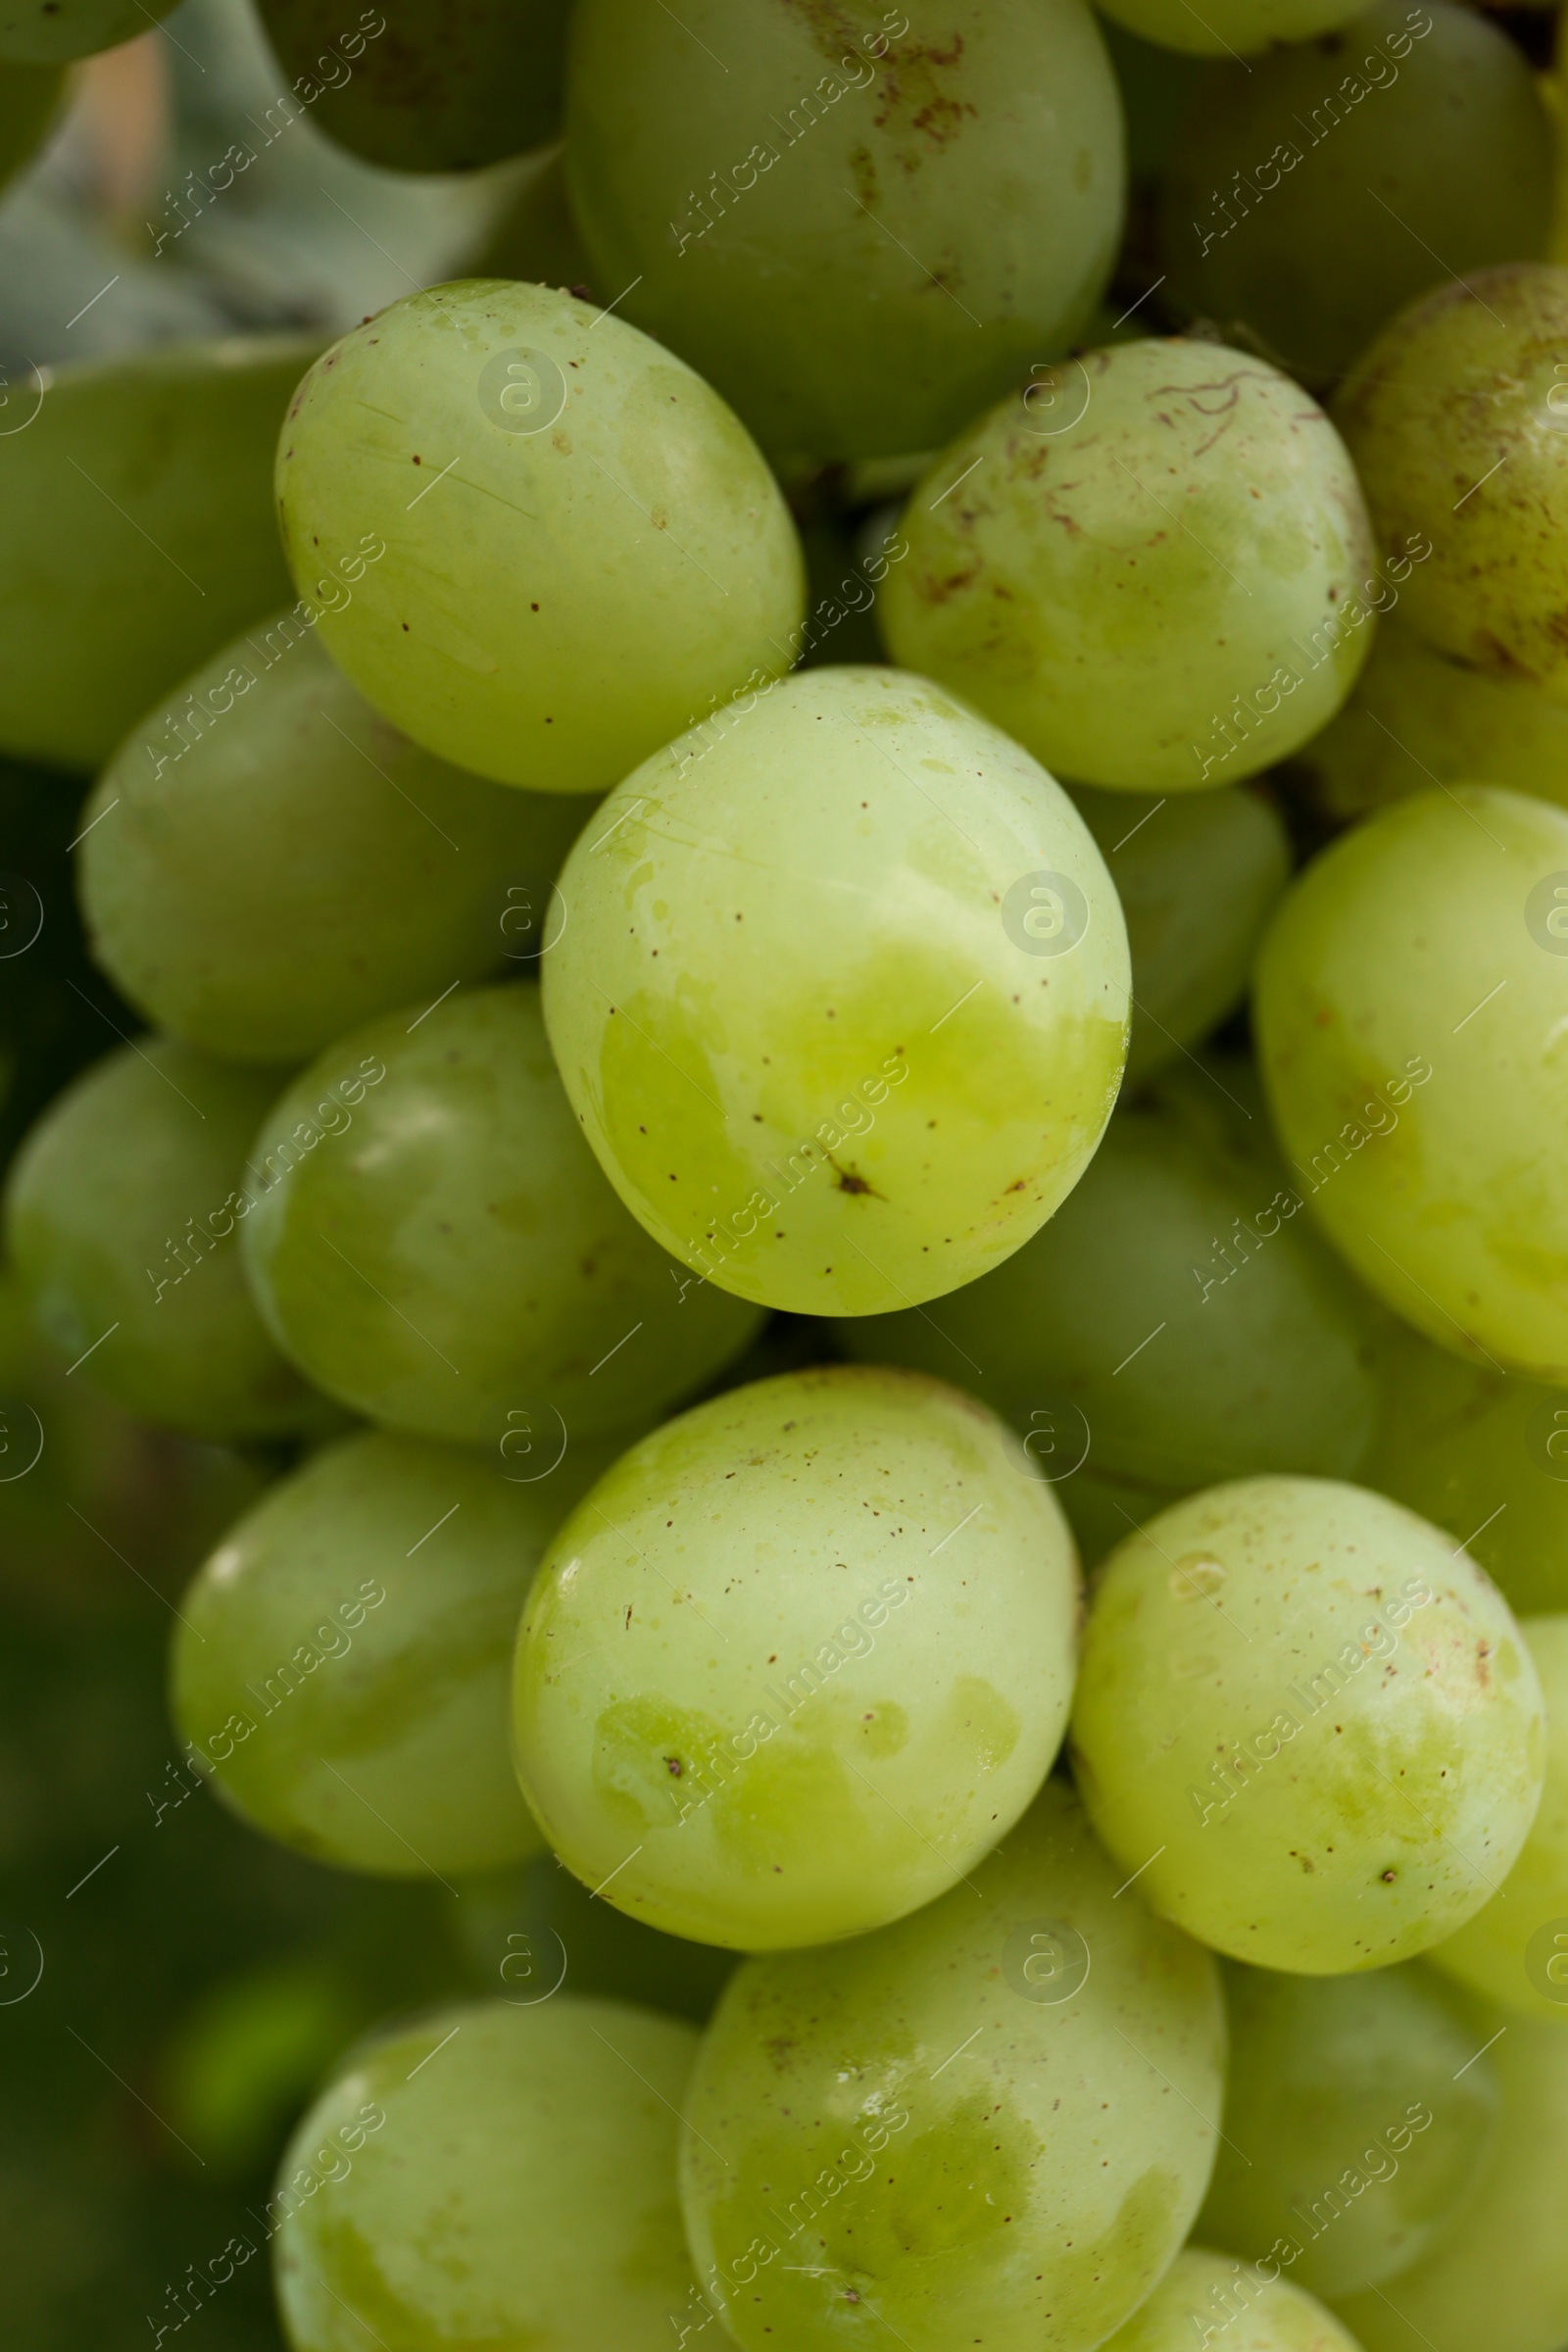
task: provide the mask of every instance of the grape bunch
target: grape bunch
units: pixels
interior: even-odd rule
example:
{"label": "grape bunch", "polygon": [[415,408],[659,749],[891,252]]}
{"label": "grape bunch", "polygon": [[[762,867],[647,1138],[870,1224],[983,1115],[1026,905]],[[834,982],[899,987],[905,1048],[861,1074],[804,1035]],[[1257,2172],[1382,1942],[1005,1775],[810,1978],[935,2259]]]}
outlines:
{"label": "grape bunch", "polygon": [[[465,263],[362,317],[142,341],[10,382],[1,436],[1,1105],[5,1126],[0,1527],[41,1580],[95,1459],[141,1429],[186,1466],[168,1706],[188,1788],[324,1874],[441,1889],[472,1966],[466,1988],[328,2024],[259,2230],[290,2352],[871,2351],[1564,2352],[1568,2328],[1568,252],[1551,17],[1424,0],[943,0],[935,15],[856,0],[382,0],[351,28],[327,0],[261,0],[255,26],[368,201],[417,183],[488,191]],[[6,165],[28,170],[73,73],[138,29],[116,0],[0,0]],[[68,836],[80,947],[56,918]],[[172,2292],[155,2344],[199,2313]]]}

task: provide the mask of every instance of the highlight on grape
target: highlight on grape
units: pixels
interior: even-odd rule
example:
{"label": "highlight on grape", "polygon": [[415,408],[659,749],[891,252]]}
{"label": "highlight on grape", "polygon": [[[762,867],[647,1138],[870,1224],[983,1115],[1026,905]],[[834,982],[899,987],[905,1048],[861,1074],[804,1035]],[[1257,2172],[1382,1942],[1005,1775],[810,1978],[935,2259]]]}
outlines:
{"label": "highlight on grape", "polygon": [[1568,2352],[1568,0],[0,0],[0,1984],[6,2352]]}

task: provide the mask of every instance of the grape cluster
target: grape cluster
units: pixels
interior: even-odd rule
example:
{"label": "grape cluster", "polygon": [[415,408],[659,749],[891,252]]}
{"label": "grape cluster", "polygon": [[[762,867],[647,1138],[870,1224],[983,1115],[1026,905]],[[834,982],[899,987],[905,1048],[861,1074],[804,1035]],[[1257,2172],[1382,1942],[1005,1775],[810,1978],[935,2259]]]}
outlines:
{"label": "grape cluster", "polygon": [[[96,1058],[6,1008],[5,1362],[41,1337],[73,1394],[209,1448],[229,1484],[185,1504],[206,1553],[176,1611],[169,1699],[187,1773],[250,1829],[336,1872],[442,1886],[490,1990],[348,2034],[284,2155],[265,2231],[292,2352],[836,2352],[892,2341],[908,2352],[1562,2352],[1568,2331],[1568,280],[1544,41],[1448,0],[382,0],[350,41],[327,0],[260,0],[264,28],[329,139],[391,174],[510,172],[470,274],[416,288],[338,336],[248,333],[39,369],[35,414],[0,438],[0,750],[46,793],[87,787],[72,847],[84,934],[122,1042]],[[17,170],[51,122],[65,67],[136,29],[119,0],[0,0],[0,140]],[[24,957],[34,888],[5,875],[3,956]]]}

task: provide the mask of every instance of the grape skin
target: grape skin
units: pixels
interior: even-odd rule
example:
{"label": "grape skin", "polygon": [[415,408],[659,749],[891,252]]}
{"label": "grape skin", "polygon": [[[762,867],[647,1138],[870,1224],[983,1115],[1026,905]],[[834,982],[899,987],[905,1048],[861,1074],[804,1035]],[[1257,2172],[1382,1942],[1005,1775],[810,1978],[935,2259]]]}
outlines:
{"label": "grape skin", "polygon": [[[474,278],[409,296],[339,340],[300,383],[277,446],[275,486],[284,545],[303,596],[316,600],[326,648],[369,702],[419,745],[480,775],[541,791],[603,792],[721,699],[783,672],[805,599],[798,535],[758,449],[720,398],[686,366],[634,328],[559,290]],[[314,585],[318,572],[370,537],[387,548],[346,603]]]}
{"label": "grape skin", "polygon": [[544,1009],[563,1081],[598,1157],[625,1203],[663,1247],[716,1286],[771,1305],[828,1315],[876,1312],[941,1296],[1006,1257],[1053,1212],[1084,1171],[1110,1112],[1125,1048],[1129,973],[1121,912],[1099,852],[1067,798],[1028,756],[935,686],[870,667],[805,671],[712,729],[697,729],[627,779],[582,835],[561,878],[566,927],[545,963]]}
{"label": "grape skin", "polygon": [[1201,341],[1145,339],[1110,345],[1055,367],[979,419],[939,456],[913,494],[902,526],[912,552],[886,579],[877,613],[892,659],[960,693],[1066,780],[1157,794],[1232,784],[1290,754],[1335,715],[1370,648],[1377,596],[1371,532],[1350,460],[1332,423],[1299,387],[1264,362]]}
{"label": "grape skin", "polygon": [[1211,1956],[1150,1914],[1095,1845],[1067,1784],[1051,1779],[1030,1813],[962,1886],[881,1933],[824,1950],[751,1958],[733,1977],[701,2048],[686,2106],[681,2164],[682,2198],[693,2256],[729,2331],[748,2352],[901,2340],[916,2352],[978,2340],[995,2352],[1090,2352],[1150,2293],[1189,2230],[1212,2164],[1223,2083],[1224,2012]]}
{"label": "grape skin", "polygon": [[1282,1143],[1310,1182],[1309,1203],[1332,1240],[1371,1289],[1430,1339],[1483,1363],[1547,1382],[1568,1383],[1568,1191],[1559,1140],[1568,1103],[1558,1040],[1565,967],[1557,952],[1568,897],[1568,811],[1513,793],[1466,785],[1402,801],[1340,839],[1306,869],[1283,904],[1259,956],[1252,1007],[1259,1057]]}
{"label": "grape skin", "polygon": [[299,1063],[370,1016],[490,971],[547,935],[551,881],[593,802],[507,790],[451,767],[411,744],[371,710],[314,638],[278,614],[237,638],[176,689],[172,701],[214,714],[176,737],[154,709],[112,759],[81,815],[80,894],[95,958],[131,1002],[165,1029],[230,1060]]}
{"label": "grape skin", "polygon": [[1148,2301],[1104,2346],[1102,2352],[1193,2352],[1193,2346],[1218,2342],[1229,2352],[1361,2352],[1317,2300],[1280,2274],[1277,2261],[1266,2256],[1246,2270],[1228,2258],[1192,2244],[1183,2250]]}
{"label": "grape skin", "polygon": [[969,1397],[912,1374],[838,1366],[767,1380],[703,1403],[632,1448],[562,1528],[538,1576],[519,1634],[514,1693],[514,1747],[525,1792],[558,1854],[607,1900],[676,1935],[756,1951],[857,1936],[934,1898],[973,1866],[1029,1804],[1057,1750],[1069,1701],[1075,1651],[1076,1557],[1055,1501],[1008,1432]]}
{"label": "grape skin", "polygon": [[64,64],[118,46],[138,35],[169,13],[175,0],[152,0],[151,6],[137,6],[134,0],[5,0],[0,9],[0,57],[7,65],[41,66]]}
{"label": "grape skin", "polygon": [[[582,1141],[549,1054],[534,982],[450,993],[434,1005],[407,1007],[338,1041],[279,1099],[252,1146],[258,1197],[244,1227],[244,1261],[263,1314],[281,1347],[324,1391],[371,1417],[415,1434],[499,1446],[504,1460],[532,1453],[541,1462],[581,1435],[641,1423],[713,1375],[758,1330],[758,1313],[714,1288],[685,1280],[620,1206]],[[333,1083],[358,1068],[382,1070],[358,1102],[333,1105]]]}
{"label": "grape skin", "polygon": [[1113,0],[1104,13],[1145,40],[1179,51],[1207,56],[1257,54],[1279,43],[1301,43],[1359,15],[1366,0],[1205,0],[1200,12],[1182,0]]}
{"label": "grape skin", "polygon": [[1102,1564],[1086,1637],[1071,1732],[1080,1788],[1098,1833],[1157,1909],[1232,1957],[1311,1976],[1356,1972],[1415,1956],[1453,1932],[1485,1903],[1523,1846],[1543,1787],[1543,1704],[1538,1678],[1517,1625],[1495,1589],[1449,1539],[1380,1496],[1339,1482],[1271,1476],[1218,1487],[1169,1507]]}
{"label": "grape skin", "polygon": [[405,2352],[549,2344],[553,2352],[668,2352],[672,2315],[685,2316],[700,2299],[682,2237],[676,2195],[676,2126],[698,2037],[689,2024],[626,2004],[560,1994],[526,2009],[499,2000],[447,2008],[381,2037],[322,2091],[291,2139],[269,2209],[279,2308],[293,2352],[356,2352],[377,2337]]}

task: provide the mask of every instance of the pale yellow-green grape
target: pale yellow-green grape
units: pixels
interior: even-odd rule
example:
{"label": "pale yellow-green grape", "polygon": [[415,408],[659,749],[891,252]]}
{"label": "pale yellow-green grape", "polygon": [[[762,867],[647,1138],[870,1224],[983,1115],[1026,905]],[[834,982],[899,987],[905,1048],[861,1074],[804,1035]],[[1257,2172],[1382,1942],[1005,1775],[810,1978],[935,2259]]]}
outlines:
{"label": "pale yellow-green grape", "polygon": [[[852,1356],[918,1367],[971,1389],[1015,1427],[1069,1512],[1082,1468],[1174,1494],[1255,1471],[1354,1475],[1361,1466],[1380,1396],[1376,1348],[1387,1319],[1300,1214],[1299,1191],[1268,1150],[1260,1103],[1249,1123],[1231,1065],[1215,1062],[1215,1076],[1163,1081],[1152,1101],[1117,1111],[1085,1177],[1062,1207],[1007,1263],[929,1307],[849,1322],[839,1328]],[[1148,1515],[1134,1500],[1116,1540]]]}
{"label": "pale yellow-green grape", "polygon": [[537,1848],[541,1840],[512,1770],[508,1724],[511,1652],[528,1586],[551,1536],[579,1494],[613,1454],[603,1440],[569,1448],[552,1477],[514,1484],[502,1458],[384,1431],[353,1437],[316,1455],[232,1527],[182,1599],[172,1655],[172,1710],[177,1729],[224,1800],[250,1824],[324,1862],[397,1876],[486,1871]]}
{"label": "pale yellow-green grape", "polygon": [[1403,585],[1402,617],[1438,649],[1495,674],[1534,682],[1558,701],[1568,701],[1568,641],[1560,629],[1568,573],[1568,268],[1524,261],[1444,282],[1401,314],[1358,359],[1336,401],[1335,416],[1359,472],[1381,555],[1429,547]]}
{"label": "pale yellow-green grape", "polygon": [[[65,70],[62,64],[29,65],[7,62],[0,66],[0,186],[11,179],[36,152],[57,112],[64,87]],[[8,378],[4,407],[18,412],[19,403]],[[22,403],[19,414],[24,415],[31,402]],[[6,421],[18,421],[15,415]]]}
{"label": "pale yellow-green grape", "polygon": [[1248,2266],[1191,2244],[1182,2252],[1149,2299],[1103,2348],[1103,2352],[1194,2352],[1194,2346],[1215,2345],[1227,2352],[1360,2352],[1360,2348],[1317,2300],[1282,2273],[1279,2257],[1267,2257]]}
{"label": "pale yellow-green grape", "polygon": [[544,964],[547,1022],[564,1085],[594,1149],[622,1198],[664,1248],[724,1288],[776,1306],[828,1315],[884,1311],[943,1295],[1010,1255],[1064,1199],[1087,1165],[1110,1113],[1125,1052],[1129,966],[1121,912],[1100,853],[1067,797],[1025,753],[936,687],[884,668],[814,669],[716,715],[631,775],[585,829],[561,878],[566,925]]}
{"label": "pale yellow-green grape", "polygon": [[293,2135],[266,2212],[283,2325],[292,2352],[498,2352],[530,2344],[564,2352],[669,2352],[672,2318],[702,2304],[682,2235],[676,2181],[678,2121],[699,2037],[688,2023],[618,2002],[579,1999],[564,1990],[542,2004],[518,2008],[500,2000],[444,2008],[374,2042],[323,2090]]}
{"label": "pale yellow-green grape", "polygon": [[474,267],[476,276],[518,279],[570,288],[585,295],[592,282],[592,266],[582,244],[571,211],[565,176],[564,148],[558,144],[519,168],[519,186],[494,227]]}
{"label": "pale yellow-green grape", "polygon": [[1469,666],[1442,654],[1393,617],[1381,623],[1372,653],[1346,707],[1326,729],[1294,756],[1293,765],[1316,808],[1333,820],[1348,821],[1432,787],[1478,780],[1568,807],[1568,709],[1526,680]]}
{"label": "pale yellow-green grape", "polygon": [[1263,361],[1208,342],[1141,338],[1034,370],[1032,383],[979,419],[934,462],[901,519],[911,555],[889,573],[877,603],[893,659],[954,689],[1067,779],[1158,794],[1233,783],[1286,757],[1335,715],[1371,645],[1375,603],[1385,595],[1354,469],[1334,426],[1299,387]]}
{"label": "pale yellow-green grape", "polygon": [[[1242,329],[1275,360],[1309,383],[1338,377],[1396,312],[1438,282],[1545,254],[1552,206],[1552,132],[1529,64],[1516,43],[1473,9],[1444,0],[1377,0],[1339,30],[1256,60],[1216,61],[1180,129],[1160,194],[1160,242],[1169,276],[1163,293],[1180,313]],[[1328,256],[1354,254],[1353,266],[1331,266]]]}
{"label": "pale yellow-green grape", "polygon": [[672,1934],[756,1951],[862,1935],[935,1898],[972,1869],[1031,1802],[1057,1750],[1070,1699],[1076,1645],[1077,1572],[1072,1541],[1051,1492],[1012,1435],[978,1403],[944,1385],[905,1373],[837,1365],[760,1382],[700,1405],[635,1446],[588,1494],[550,1546],[524,1615],[516,1657],[514,1727],[519,1778],[552,1847],[603,1898]]}
{"label": "pale yellow-green grape", "polygon": [[1203,0],[1200,8],[1192,0],[1115,0],[1104,10],[1113,20],[1152,43],[1201,56],[1255,54],[1279,43],[1300,43],[1358,15],[1365,0]]}
{"label": "pale yellow-green grape", "polygon": [[1478,2010],[1419,1963],[1323,1979],[1230,1965],[1223,1970],[1231,2034],[1223,2136],[1197,2234],[1251,2265],[1271,2256],[1298,2286],[1331,2299],[1382,2285],[1433,2249],[1473,2194],[1493,2148],[1500,2092],[1491,2056],[1475,2056],[1487,2034],[1477,2031]]}
{"label": "pale yellow-green grape", "polygon": [[168,14],[175,0],[151,0],[151,6],[138,5],[138,0],[0,0],[0,60],[31,66],[63,64],[126,42]]}
{"label": "pale yellow-green grape", "polygon": [[[473,278],[406,297],[336,343],[301,383],[277,445],[276,487],[284,543],[303,599],[318,612],[326,647],[370,702],[416,741],[458,764],[505,782],[568,793],[603,792],[714,704],[786,671],[805,592],[800,544],[777,486],[741,422],[699,375],[633,327],[557,289]],[[366,549],[381,550],[362,572],[351,567]]]}
{"label": "pale yellow-green grape", "polygon": [[244,1258],[264,1316],[287,1353],[326,1392],[370,1417],[416,1434],[495,1446],[511,1474],[545,1475],[578,1436],[639,1424],[709,1380],[758,1330],[758,1313],[671,1264],[620,1205],[581,1138],[552,1062],[534,982],[450,993],[434,1005],[407,1007],[337,1042],[278,1100],[251,1148],[254,1203],[245,1224]]}
{"label": "pale yellow-green grape", "polygon": [[369,1016],[530,956],[550,933],[551,881],[593,802],[518,792],[458,770],[414,745],[370,709],[293,612],[239,635],[125,738],[82,813],[80,891],[94,955],[124,996],[161,1026],[229,1059],[299,1062]]}
{"label": "pale yellow-green grape", "polygon": [[848,461],[929,449],[1082,331],[1111,270],[1123,216],[1123,132],[1118,88],[1091,11],[1079,0],[948,0],[938,24],[871,0],[802,6],[795,0],[689,0],[676,14],[634,0],[580,0],[574,11],[567,88],[567,175],[599,291],[702,369],[770,451]]}
{"label": "pale yellow-green grape", "polygon": [[[14,368],[1,419],[0,484],[7,524],[0,556],[0,748],[15,755],[84,772],[99,767],[149,703],[289,592],[269,487],[270,455],[291,392],[317,345],[291,336],[265,336],[157,349],[27,374]],[[327,590],[345,599],[351,590],[336,578]]]}
{"label": "pale yellow-green grape", "polygon": [[1561,1049],[1568,987],[1568,810],[1503,791],[1465,785],[1404,800],[1344,836],[1311,863],[1286,899],[1259,954],[1253,1006],[1259,1057],[1284,1147],[1326,1232],[1373,1290],[1431,1339],[1484,1363],[1549,1382],[1568,1383],[1568,1186],[1560,1138],[1568,1106],[1568,1063]]}
{"label": "pale yellow-green grape", "polygon": [[1174,800],[1074,787],[1071,795],[1105,858],[1127,924],[1134,1008],[1125,1083],[1138,1087],[1219,1025],[1245,996],[1253,956],[1272,908],[1285,889],[1291,866],[1290,841],[1273,804],[1254,791],[1231,788]]}
{"label": "pale yellow-green grape", "polygon": [[1494,1893],[1521,1850],[1541,1794],[1545,1751],[1541,1687],[1518,1626],[1495,1589],[1446,1536],[1377,1494],[1329,1480],[1265,1476],[1212,1489],[1169,1507],[1102,1564],[1086,1637],[1071,1732],[1080,1786],[1098,1832],[1154,1907],[1226,1954],[1311,1976],[1353,1972],[1412,1957],[1454,1932]]}
{"label": "pale yellow-green grape", "polygon": [[523,2006],[552,1996],[564,1982],[576,1993],[631,2001],[705,2023],[738,1960],[734,1951],[662,1934],[596,1896],[546,1848],[514,1868],[464,1881],[455,1928],[484,1991]]}
{"label": "pale yellow-green grape", "polygon": [[1518,1860],[1495,1895],[1450,1939],[1435,1948],[1429,1957],[1450,1975],[1512,2010],[1554,2021],[1560,2030],[1568,2029],[1568,1614],[1526,1618],[1521,1626],[1540,1677],[1545,1701],[1546,1774],[1540,1809]]}
{"label": "pale yellow-green grape", "polygon": [[1375,1438],[1359,1473],[1361,1481],[1449,1531],[1495,1582],[1517,1615],[1568,1611],[1568,1394],[1469,1362],[1396,1325],[1380,1347],[1380,1402]]}
{"label": "pale yellow-green grape", "polygon": [[55,1099],[11,1166],[5,1200],[6,1246],[41,1328],[74,1372],[130,1411],[200,1437],[226,1440],[301,1429],[335,1417],[273,1345],[247,1291],[234,1230],[245,1211],[246,1153],[256,1126],[282,1082],[283,1072],[235,1069],[172,1040],[152,1038],[110,1054]]}
{"label": "pale yellow-green grape", "polygon": [[1090,2352],[1139,2305],[1170,2263],[1193,2222],[1213,2159],[1223,2085],[1224,2012],[1210,1957],[1150,1913],[1096,1844],[1067,1783],[1053,1777],[1029,1814],[963,1885],[902,1922],[843,1946],[748,1960],[732,1979],[700,2052],[685,2110],[680,2180],[690,2245],[710,2298],[744,2352],[807,2352],[897,2341],[917,2352],[981,2342],[991,2352]]}
{"label": "pale yellow-green grape", "polygon": [[1338,2314],[1368,2352],[1556,2352],[1568,2336],[1568,2233],[1561,2222],[1568,2199],[1568,2038],[1554,2023],[1538,2025],[1501,2011],[1482,2018],[1474,2037],[1477,2050],[1506,2028],[1491,2049],[1503,2094],[1496,2148],[1479,2188],[1427,2256],[1385,2287],[1360,2294],[1338,2305]]}
{"label": "pale yellow-green grape", "polygon": [[350,151],[373,164],[406,172],[468,171],[519,153],[556,135],[563,100],[566,0],[392,0],[388,7],[366,6],[353,21],[343,0],[261,0],[260,19],[296,96],[312,108],[312,123]]}

